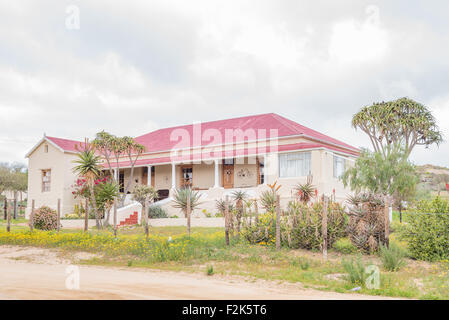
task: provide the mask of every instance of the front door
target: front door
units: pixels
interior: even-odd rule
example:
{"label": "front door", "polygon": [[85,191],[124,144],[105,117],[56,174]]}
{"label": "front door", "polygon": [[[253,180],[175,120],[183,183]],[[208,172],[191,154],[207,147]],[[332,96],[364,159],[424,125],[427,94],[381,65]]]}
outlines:
{"label": "front door", "polygon": [[193,171],[192,166],[183,166],[182,169],[182,177],[181,186],[185,188],[192,188],[193,182]]}
{"label": "front door", "polygon": [[233,188],[234,186],[234,164],[233,159],[228,159],[230,160],[225,160],[223,163],[223,187],[226,188]]}

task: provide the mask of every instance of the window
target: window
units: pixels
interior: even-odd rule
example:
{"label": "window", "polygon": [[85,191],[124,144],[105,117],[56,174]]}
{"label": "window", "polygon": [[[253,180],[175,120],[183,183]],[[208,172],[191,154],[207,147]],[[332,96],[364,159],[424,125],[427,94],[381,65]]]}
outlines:
{"label": "window", "polygon": [[259,162],[259,166],[260,178],[260,184],[264,184],[264,177],[265,179],[264,172],[264,164]]}
{"label": "window", "polygon": [[48,153],[48,145],[44,145],[44,152],[47,153]]}
{"label": "window", "polygon": [[42,170],[42,192],[49,192],[51,189],[51,170],[47,169],[49,170]]}
{"label": "window", "polygon": [[279,155],[279,177],[295,177],[306,176],[310,174],[311,168],[310,162],[311,156],[311,152],[297,152],[293,153],[287,153]]}
{"label": "window", "polygon": [[345,170],[345,159],[341,157],[337,156],[334,155],[333,160],[333,174],[334,178],[340,178],[343,174]]}
{"label": "window", "polygon": [[119,192],[122,193],[124,192],[124,172],[119,172]]}
{"label": "window", "polygon": [[228,158],[230,159],[224,159],[224,164],[227,165],[233,165],[234,163],[234,159],[232,158]]}

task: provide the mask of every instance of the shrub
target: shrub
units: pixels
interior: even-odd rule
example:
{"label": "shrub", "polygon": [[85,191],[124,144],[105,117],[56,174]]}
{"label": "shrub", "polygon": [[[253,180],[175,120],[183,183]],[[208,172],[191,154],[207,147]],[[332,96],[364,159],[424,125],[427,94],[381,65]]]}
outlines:
{"label": "shrub", "polygon": [[244,224],[242,231],[242,235],[248,242],[252,244],[256,244],[271,245],[275,243],[275,230],[276,226],[275,215],[270,212],[258,215],[258,220],[257,224],[252,224],[251,226]]}
{"label": "shrub", "polygon": [[427,214],[423,213],[410,214],[408,223],[398,230],[401,239],[406,241],[408,244],[408,249],[411,257],[420,260],[435,261],[449,259],[449,213],[431,213]]}
{"label": "shrub", "polygon": [[[283,244],[291,248],[299,248],[321,250],[323,245],[322,228],[322,212],[323,210],[322,203],[314,203],[311,207],[298,201],[293,201],[289,203],[285,218],[281,222],[281,239]],[[327,237],[328,239],[327,245],[330,249],[337,240],[345,236],[346,232],[346,222],[344,210],[338,203],[330,203],[328,207]]]}
{"label": "shrub", "polygon": [[449,213],[449,201],[447,200],[443,200],[438,196],[431,200],[423,200],[417,202],[416,207],[417,212],[424,213]]}
{"label": "shrub", "polygon": [[388,271],[393,271],[391,272],[397,271],[406,264],[405,259],[404,261],[405,253],[401,248],[393,243],[391,243],[389,248],[385,246],[381,245],[380,250],[380,257],[382,261],[384,268]]}
{"label": "shrub", "polygon": [[207,275],[210,276],[214,274],[214,269],[212,265],[208,265],[207,268]]}
{"label": "shrub", "polygon": [[358,250],[352,243],[348,238],[343,238],[338,240],[334,243],[333,247],[336,251],[345,254],[352,254],[357,252]]}
{"label": "shrub", "polygon": [[45,230],[56,230],[58,222],[57,221],[57,212],[54,210],[46,206],[43,206],[35,210],[34,215],[33,222],[34,220],[34,226],[36,229]]}
{"label": "shrub", "polygon": [[355,285],[364,286],[365,284],[366,279],[367,275],[365,272],[365,267],[360,256],[359,256],[355,262],[353,258],[349,260],[342,259],[342,265],[347,274],[347,279],[351,284]]}
{"label": "shrub", "polygon": [[349,215],[348,232],[351,242],[359,249],[366,253],[374,253],[379,249],[380,245],[384,243],[385,239],[385,232],[384,203],[381,196],[367,193],[350,197],[347,201],[351,204]]}
{"label": "shrub", "polygon": [[148,210],[149,216],[151,219],[160,218],[167,218],[168,216],[167,212],[163,208],[159,206],[153,205],[154,206],[150,206]]}

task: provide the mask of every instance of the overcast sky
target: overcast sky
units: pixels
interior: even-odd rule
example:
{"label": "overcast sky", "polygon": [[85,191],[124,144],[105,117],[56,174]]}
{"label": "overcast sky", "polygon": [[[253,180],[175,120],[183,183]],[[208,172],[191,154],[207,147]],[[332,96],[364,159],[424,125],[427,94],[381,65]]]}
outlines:
{"label": "overcast sky", "polygon": [[[356,146],[370,147],[369,141],[363,133],[352,129],[350,123],[352,115],[365,105],[406,96],[424,104],[432,110],[445,136],[449,140],[449,3],[445,1],[297,1],[260,1],[193,1],[104,1],[22,1],[0,0],[0,161],[18,161],[26,163],[25,154],[44,135],[83,140],[103,129],[117,135],[137,136],[162,127],[262,113],[273,112]],[[437,148],[416,148],[410,158],[417,164],[429,163],[449,166],[449,142]],[[76,17],[79,9],[79,29]]]}

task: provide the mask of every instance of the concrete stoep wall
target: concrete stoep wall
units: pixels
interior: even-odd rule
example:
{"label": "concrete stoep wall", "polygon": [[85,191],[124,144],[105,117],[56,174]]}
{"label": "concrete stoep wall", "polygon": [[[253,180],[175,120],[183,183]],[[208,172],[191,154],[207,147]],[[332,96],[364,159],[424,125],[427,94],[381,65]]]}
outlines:
{"label": "concrete stoep wall", "polygon": [[[72,194],[72,186],[76,180],[76,176],[72,170],[74,166],[73,162],[76,158],[76,154],[64,153],[52,145],[44,141],[29,157],[28,170],[28,200],[26,214],[27,218],[31,210],[32,200],[35,199],[35,209],[45,205],[56,210],[58,199],[61,199],[61,216],[73,212],[74,205],[76,202]],[[42,170],[51,170],[51,176],[50,191],[42,192]]]}

